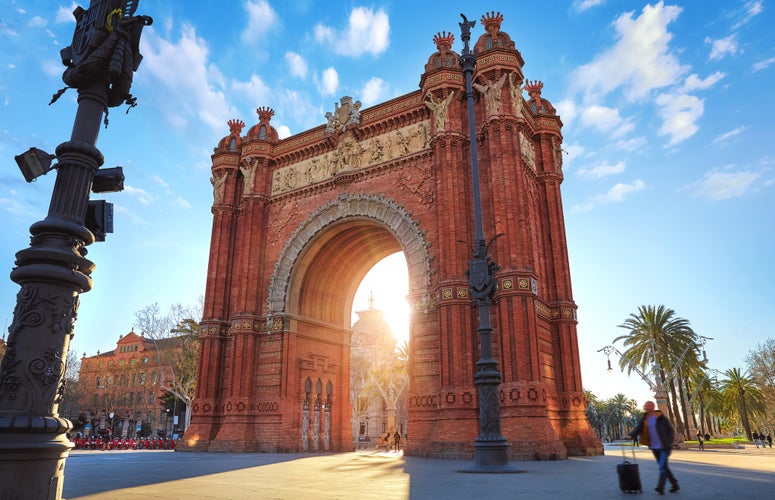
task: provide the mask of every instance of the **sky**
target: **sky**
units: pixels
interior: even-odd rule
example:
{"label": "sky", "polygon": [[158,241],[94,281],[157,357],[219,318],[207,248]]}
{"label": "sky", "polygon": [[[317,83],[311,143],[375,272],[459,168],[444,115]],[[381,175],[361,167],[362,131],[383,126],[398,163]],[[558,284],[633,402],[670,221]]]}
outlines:
{"label": "sky", "polygon": [[[97,144],[109,166],[122,166],[126,177],[124,192],[91,196],[109,200],[115,207],[114,233],[89,247],[88,257],[96,264],[93,289],[82,296],[72,349],[91,355],[113,349],[119,336],[132,329],[137,311],[156,302],[164,310],[174,303],[193,304],[203,295],[210,243],[212,188],[209,181],[212,149],[228,132],[227,120],[239,118],[250,127],[257,122],[256,107],[269,106],[276,112],[271,122],[283,138],[325,123],[325,114],[346,94],[369,106],[416,90],[427,59],[435,50],[433,35],[444,30],[455,35],[454,51],[460,52],[460,11],[478,23],[472,30],[474,40],[482,33],[481,14],[493,11],[504,14],[502,30],[510,34],[525,61],[525,78],[544,81],[543,96],[554,104],[563,122],[565,159],[562,189],[584,387],[604,399],[621,392],[641,402],[652,394],[641,378],[620,373],[613,355],[614,372],[606,372],[606,358],[599,350],[627,331],[617,327],[642,305],[666,305],[709,340],[705,347],[712,369],[744,367],[746,353],[775,334],[775,265],[771,254],[775,237],[775,156],[772,146],[775,135],[775,46],[773,0],[642,1],[614,0],[449,2],[371,1],[326,2],[142,0],[136,13],[154,17],[153,25],[144,29],[140,48],[144,57],[131,86],[137,108],[112,107]],[[51,95],[64,86],[59,50],[71,44],[76,3],[42,0],[9,0],[0,14],[0,193],[0,260],[10,274],[17,252],[29,246],[29,226],[46,215],[56,172],[26,184],[12,157],[34,146],[51,152],[69,137],[76,108],[76,92],[71,90],[51,106]],[[4,333],[10,325],[19,287],[6,276],[0,283],[0,319]],[[397,255],[380,273],[366,278],[354,309],[367,308],[366,296],[374,283],[395,282]],[[399,288],[374,300],[399,331],[403,292]]]}

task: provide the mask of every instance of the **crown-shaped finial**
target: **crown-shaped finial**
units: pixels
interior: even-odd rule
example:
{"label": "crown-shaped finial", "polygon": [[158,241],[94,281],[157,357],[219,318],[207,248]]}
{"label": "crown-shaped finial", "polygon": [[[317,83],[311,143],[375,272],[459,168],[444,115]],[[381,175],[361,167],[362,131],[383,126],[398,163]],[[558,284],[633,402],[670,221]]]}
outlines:
{"label": "crown-shaped finial", "polygon": [[494,36],[500,29],[501,24],[503,20],[503,15],[499,12],[492,11],[492,12],[484,14],[481,19],[482,24],[487,32]]}
{"label": "crown-shaped finial", "polygon": [[539,96],[541,95],[541,91],[543,87],[543,82],[537,80],[531,81],[526,79],[524,88],[528,93],[531,97],[535,94]]}
{"label": "crown-shaped finial", "polygon": [[433,39],[438,51],[446,51],[450,50],[453,44],[454,40],[454,35],[445,31],[443,31],[436,34]]}
{"label": "crown-shaped finial", "polygon": [[269,122],[274,114],[274,110],[268,107],[260,107],[256,110],[259,117],[259,122],[262,123]]}
{"label": "crown-shaped finial", "polygon": [[232,119],[227,122],[229,126],[230,131],[232,135],[239,135],[246,124],[242,120],[236,119]]}

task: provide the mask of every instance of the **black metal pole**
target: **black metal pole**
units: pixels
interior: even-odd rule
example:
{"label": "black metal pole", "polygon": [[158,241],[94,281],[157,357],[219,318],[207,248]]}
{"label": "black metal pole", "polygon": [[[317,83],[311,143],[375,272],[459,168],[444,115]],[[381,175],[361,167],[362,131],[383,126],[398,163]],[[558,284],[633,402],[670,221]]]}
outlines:
{"label": "black metal pole", "polygon": [[464,72],[467,98],[470,143],[475,236],[473,255],[469,261],[468,280],[473,300],[477,307],[479,319],[478,333],[480,338],[480,358],[476,365],[478,369],[474,377],[479,397],[479,435],[475,441],[475,463],[474,468],[465,472],[497,473],[502,472],[516,472],[509,468],[507,455],[508,445],[507,440],[501,435],[498,387],[502,381],[497,362],[492,356],[492,327],[490,321],[490,307],[495,289],[495,273],[498,269],[497,265],[488,255],[488,246],[484,237],[481,200],[481,188],[479,174],[472,77],[476,63],[476,57],[469,48],[470,30],[475,24],[475,20],[469,22],[462,13],[461,36],[464,46],[459,60]]}
{"label": "black metal pole", "polygon": [[84,226],[94,175],[103,163],[103,156],[95,146],[103,116],[109,107],[124,103],[134,105],[134,100],[129,92],[132,75],[141,61],[138,46],[141,29],[152,22],[147,16],[132,17],[138,3],[118,0],[92,0],[89,9],[75,9],[76,29],[72,45],[62,51],[62,61],[67,67],[62,78],[69,87],[78,89],[78,107],[70,139],[57,148],[57,174],[47,218],[31,226],[31,247],[18,252],[10,278],[21,286],[9,332],[7,350],[0,366],[0,498],[60,499],[62,491],[65,462],[72,444],[65,434],[73,429],[73,423],[58,415],[58,407],[63,393],[67,354],[77,315],[79,295],[91,289],[94,264],[86,258],[86,247],[95,241],[95,235]]}

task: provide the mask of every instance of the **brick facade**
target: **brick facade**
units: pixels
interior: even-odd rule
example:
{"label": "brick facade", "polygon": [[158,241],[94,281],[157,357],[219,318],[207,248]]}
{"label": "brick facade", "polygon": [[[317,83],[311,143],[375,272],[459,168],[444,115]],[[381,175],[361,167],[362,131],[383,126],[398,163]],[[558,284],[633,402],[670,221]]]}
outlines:
{"label": "brick facade", "polygon": [[182,349],[176,337],[153,341],[132,331],[119,337],[114,350],[87,357],[85,352],[81,360],[76,398],[78,407],[84,412],[91,427],[87,434],[97,434],[99,429],[105,429],[109,413],[113,412],[119,430],[116,437],[135,437],[138,425],[147,421],[152,432],[165,431],[183,431],[183,426],[173,428],[173,417],[177,414],[180,423],[184,422],[185,410],[182,406],[171,415],[166,413],[163,398],[166,392],[162,387],[167,384],[168,371],[162,355],[166,355],[165,351]]}
{"label": "brick facade", "polygon": [[[190,427],[179,450],[298,452],[307,449],[351,450],[349,385],[350,315],[355,288],[372,265],[393,252],[403,251],[409,268],[410,330],[410,376],[407,454],[440,457],[471,457],[478,432],[477,390],[473,383],[478,356],[477,316],[471,306],[466,275],[473,237],[468,114],[464,78],[449,33],[439,33],[434,39],[438,50],[429,57],[419,90],[367,109],[346,96],[327,117],[329,123],[280,141],[271,125],[272,109],[258,108],[259,122],[242,137],[243,122],[230,120],[231,133],[218,144],[212,157],[214,195],[211,249],[202,325],[199,378]],[[586,422],[576,334],[576,306],[573,300],[560,187],[562,180],[561,121],[550,102],[541,96],[543,83],[524,81],[522,57],[507,34],[500,31],[501,15],[490,14],[481,19],[487,31],[476,43],[475,109],[485,237],[500,235],[490,252],[499,267],[493,314],[493,351],[501,369],[501,425],[512,459],[550,459],[602,453],[602,446]]]}

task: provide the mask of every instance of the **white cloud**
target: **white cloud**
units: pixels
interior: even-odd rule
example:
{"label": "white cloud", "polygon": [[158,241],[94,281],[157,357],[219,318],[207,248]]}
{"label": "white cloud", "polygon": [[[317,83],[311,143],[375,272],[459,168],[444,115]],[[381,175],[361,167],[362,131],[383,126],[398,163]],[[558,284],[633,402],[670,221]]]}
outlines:
{"label": "white cloud", "polygon": [[743,196],[749,191],[753,184],[761,175],[760,173],[748,171],[732,172],[723,172],[716,170],[707,173],[699,182],[694,185],[696,194],[701,197],[714,201],[718,201],[731,198]]}
{"label": "white cloud", "polygon": [[572,163],[575,159],[581,157],[586,149],[581,145],[577,143],[570,144],[563,144],[562,150],[565,155],[565,159],[562,164],[566,167]]}
{"label": "white cloud", "polygon": [[696,122],[702,115],[704,111],[704,101],[694,96],[682,94],[670,94],[665,93],[658,95],[655,102],[659,107],[659,113],[663,120],[663,123],[658,132],[661,135],[670,135],[669,146],[676,144],[694,135],[698,129]]}
{"label": "white cloud", "polygon": [[144,190],[139,188],[136,188],[130,185],[125,185],[123,192],[137,199],[141,204],[146,205],[150,205],[153,201],[154,197]]}
{"label": "white cloud", "polygon": [[628,133],[634,129],[634,123],[625,120],[619,115],[619,111],[613,108],[602,106],[589,106],[581,112],[581,122],[586,126],[592,127],[601,132],[609,134],[613,137],[620,137]]}
{"label": "white cloud", "polygon": [[167,119],[174,127],[181,128],[192,122],[205,125],[217,132],[221,132],[229,118],[237,115],[234,108],[228,103],[224,91],[225,80],[219,70],[208,62],[209,51],[205,41],[197,35],[193,26],[185,23],[181,28],[181,34],[179,40],[173,42],[160,36],[152,27],[146,28],[141,39],[141,52],[144,56],[142,70],[137,73],[137,79],[148,80],[154,88],[158,106],[163,110]]}
{"label": "white cloud", "polygon": [[66,67],[62,65],[61,61],[57,61],[52,59],[48,59],[41,61],[41,68],[46,75],[53,77],[58,77],[62,75]]}
{"label": "white cloud", "polygon": [[245,5],[245,9],[248,17],[248,23],[241,36],[243,42],[250,44],[257,42],[274,26],[278,19],[277,15],[266,0],[248,0]]}
{"label": "white cloud", "polygon": [[190,203],[186,200],[178,195],[175,196],[174,204],[181,207],[186,209],[190,209],[192,207]]}
{"label": "white cloud", "polygon": [[681,90],[684,92],[690,92],[696,90],[703,90],[712,86],[726,76],[725,73],[718,71],[701,80],[696,74],[692,74],[687,77]]}
{"label": "white cloud", "polygon": [[647,143],[646,137],[637,137],[626,140],[619,140],[614,143],[614,147],[618,149],[630,152],[634,152],[639,150],[643,148]]}
{"label": "white cloud", "polygon": [[738,51],[738,44],[735,39],[736,35],[733,34],[725,38],[713,40],[708,37],[705,38],[705,43],[711,43],[711,52],[709,56],[709,60],[719,60],[728,55],[735,55]]}
{"label": "white cloud", "polygon": [[749,127],[741,126],[734,129],[719,135],[713,139],[713,143],[719,143],[724,142],[737,136],[741,135]]}
{"label": "white cloud", "polygon": [[339,82],[338,74],[334,67],[330,67],[323,71],[321,77],[321,81],[318,90],[323,95],[334,95],[337,90]]}
{"label": "white cloud", "polygon": [[623,14],[613,23],[617,33],[617,41],[612,47],[595,57],[592,62],[579,67],[574,71],[573,79],[588,99],[595,100],[599,96],[604,96],[620,87],[628,99],[633,100],[641,99],[652,90],[675,84],[688,70],[687,66],[681,65],[676,57],[669,52],[668,46],[673,34],[668,32],[667,26],[678,17],[682,9],[675,6],[664,6],[661,2],[653,6],[649,5],[644,7],[641,15],[634,19],[632,12]]}
{"label": "white cloud", "polygon": [[624,201],[627,196],[633,193],[641,191],[645,188],[645,184],[641,179],[637,179],[630,184],[622,183],[617,183],[607,192],[595,198],[595,201],[599,203],[612,203]]}
{"label": "white cloud", "polygon": [[583,176],[595,179],[601,179],[613,175],[619,174],[624,172],[626,167],[624,162],[620,161],[615,164],[609,164],[607,160],[604,160],[603,162],[589,169],[581,169],[577,172]]}
{"label": "white cloud", "polygon": [[[278,95],[279,103],[277,109],[279,111],[278,115],[287,116],[293,118],[298,125],[304,129],[313,127],[325,122],[323,111],[311,103],[307,95],[293,90],[286,89]],[[278,129],[278,135],[283,139],[279,126]],[[286,125],[286,128],[290,136],[291,130]],[[331,109],[334,107],[332,102]]]}
{"label": "white cloud", "polygon": [[558,113],[561,116],[562,120],[566,126],[570,124],[574,120],[577,115],[577,108],[576,104],[573,100],[569,99],[564,99],[555,104],[555,106]]}
{"label": "white cloud", "polygon": [[635,179],[631,184],[621,183],[617,183],[607,192],[597,196],[587,203],[573,206],[571,210],[578,212],[585,212],[591,210],[595,205],[602,204],[623,202],[630,194],[638,192],[645,189],[645,183],[639,179]]}
{"label": "white cloud", "polygon": [[55,23],[71,22],[75,24],[75,18],[73,14],[74,10],[78,7],[78,3],[74,2],[71,2],[70,6],[60,6],[57,10],[55,18]]}
{"label": "white cloud", "polygon": [[580,12],[602,5],[606,0],[574,0],[573,4],[573,8]]}
{"label": "white cloud", "polygon": [[736,30],[741,27],[748,22],[754,17],[762,12],[763,12],[763,0],[748,1],[744,7],[743,18],[735,24],[731,29]]}
{"label": "white cloud", "polygon": [[308,65],[302,56],[294,52],[288,51],[285,55],[285,60],[289,67],[291,75],[304,79],[306,78],[308,69]]}
{"label": "white cloud", "polygon": [[756,63],[752,66],[753,71],[759,71],[765,69],[774,63],[775,63],[775,57],[773,57],[760,61]]}
{"label": "white cloud", "polygon": [[269,101],[270,89],[256,74],[253,74],[248,82],[242,82],[234,81],[231,85],[232,89],[242,94],[251,102],[258,104],[263,104]]}
{"label": "white cloud", "polygon": [[380,78],[376,77],[372,77],[364,86],[361,92],[361,100],[365,106],[369,106],[381,101],[386,91],[386,82]]}
{"label": "white cloud", "polygon": [[277,127],[278,137],[280,139],[284,139],[290,136],[291,132],[288,126],[284,125],[280,125],[282,126]]}
{"label": "white cloud", "polygon": [[39,16],[35,16],[29,21],[29,26],[34,27],[42,27],[47,25],[48,24],[47,20]]}
{"label": "white cloud", "polygon": [[387,14],[382,8],[376,11],[363,7],[357,7],[351,11],[346,29],[340,32],[330,27],[320,24],[316,25],[314,30],[315,38],[318,43],[331,45],[337,54],[356,57],[369,53],[375,56],[380,54],[386,50],[389,44],[389,19]]}
{"label": "white cloud", "polygon": [[155,182],[161,186],[166,188],[170,186],[169,185],[163,178],[156,174],[153,174],[151,178]]}

